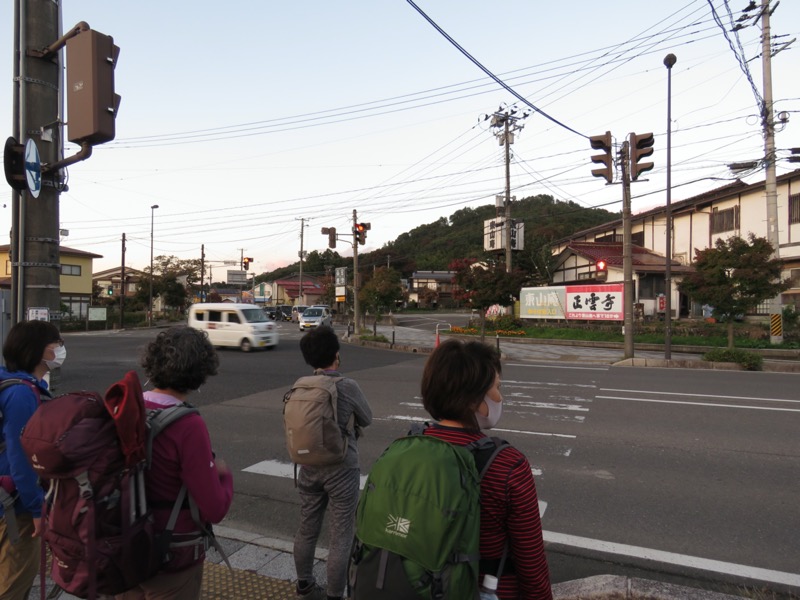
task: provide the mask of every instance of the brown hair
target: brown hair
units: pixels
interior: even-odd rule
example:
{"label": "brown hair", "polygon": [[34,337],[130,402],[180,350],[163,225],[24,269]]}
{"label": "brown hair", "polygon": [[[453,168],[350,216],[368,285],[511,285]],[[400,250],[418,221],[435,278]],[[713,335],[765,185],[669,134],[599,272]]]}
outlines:
{"label": "brown hair", "polygon": [[475,412],[494,383],[496,377],[502,370],[499,354],[492,348],[478,341],[463,342],[453,338],[442,343],[429,357],[424,368],[421,384],[421,392],[424,408],[436,420],[448,419],[456,421],[474,429],[478,429]]}

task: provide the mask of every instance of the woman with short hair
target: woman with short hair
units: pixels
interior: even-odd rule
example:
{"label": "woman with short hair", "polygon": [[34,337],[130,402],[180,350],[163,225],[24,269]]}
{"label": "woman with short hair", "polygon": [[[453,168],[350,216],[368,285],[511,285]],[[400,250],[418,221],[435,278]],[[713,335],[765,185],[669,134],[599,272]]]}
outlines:
{"label": "woman with short hair", "polygon": [[[480,582],[486,574],[496,576],[502,563],[503,569],[498,581],[497,596],[502,600],[551,600],[552,596],[547,560],[545,555],[537,495],[530,464],[524,455],[512,445],[500,451],[481,480]],[[503,399],[500,392],[502,367],[498,353],[490,347],[476,341],[464,342],[451,338],[437,347],[427,360],[422,376],[421,391],[424,407],[437,422],[425,430],[425,434],[462,446],[484,437],[481,430],[494,428],[501,416]],[[504,563],[502,559],[506,547],[509,552]]]}
{"label": "woman with short hair", "polygon": [[43,321],[26,321],[18,323],[12,327],[3,346],[4,367],[0,367],[0,381],[18,380],[0,392],[0,495],[0,506],[0,600],[22,600],[27,598],[39,568],[41,536],[41,515],[43,492],[38,483],[38,476],[31,466],[21,445],[20,438],[23,429],[38,406],[41,398],[50,396],[44,376],[51,370],[61,365],[66,357],[66,350],[58,329],[52,323]]}

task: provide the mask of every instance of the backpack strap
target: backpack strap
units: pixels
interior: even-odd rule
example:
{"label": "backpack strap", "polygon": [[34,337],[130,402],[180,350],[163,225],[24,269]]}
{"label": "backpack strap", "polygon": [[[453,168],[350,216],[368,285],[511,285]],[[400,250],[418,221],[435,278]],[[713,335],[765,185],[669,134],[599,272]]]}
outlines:
{"label": "backpack strap", "polygon": [[[0,382],[0,393],[9,388],[16,385],[24,385],[30,388],[35,394],[37,401],[37,405],[41,404],[41,391],[39,387],[31,381],[20,378],[9,378]],[[6,443],[4,438],[0,440],[0,453],[4,452],[6,448]],[[0,409],[0,425],[1,427],[3,414]]]}
{"label": "backpack strap", "polygon": [[199,414],[198,409],[190,405],[185,403],[162,409],[152,409],[147,411],[147,425],[149,429],[149,434],[147,439],[146,456],[146,462],[147,468],[150,468],[152,461],[152,447],[153,441],[163,430],[176,421],[191,414]]}

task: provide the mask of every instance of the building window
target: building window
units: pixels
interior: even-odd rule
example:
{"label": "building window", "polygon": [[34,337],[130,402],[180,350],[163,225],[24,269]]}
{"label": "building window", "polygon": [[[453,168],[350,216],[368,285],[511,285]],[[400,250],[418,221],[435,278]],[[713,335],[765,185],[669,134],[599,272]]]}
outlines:
{"label": "building window", "polygon": [[720,210],[717,208],[712,208],[710,225],[711,229],[711,234],[716,234],[739,229],[739,207],[735,206],[728,209]]}
{"label": "building window", "polygon": [[800,223],[800,193],[790,195],[789,200],[789,223],[791,224]]}
{"label": "building window", "polygon": [[62,308],[64,311],[63,319],[68,320],[84,320],[88,318],[88,311],[90,298],[87,296],[76,296],[62,295],[61,300]]}
{"label": "building window", "polygon": [[68,276],[81,276],[81,265],[77,265],[61,264],[61,274]]}
{"label": "building window", "polygon": [[665,293],[665,281],[662,275],[655,275],[649,274],[640,276],[639,281],[639,294],[638,298],[643,299],[654,299],[659,295]]}

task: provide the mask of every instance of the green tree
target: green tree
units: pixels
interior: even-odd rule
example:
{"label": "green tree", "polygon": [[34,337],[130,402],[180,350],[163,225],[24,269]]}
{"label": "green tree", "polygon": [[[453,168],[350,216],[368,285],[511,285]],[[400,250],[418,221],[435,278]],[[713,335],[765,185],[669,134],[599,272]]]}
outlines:
{"label": "green tree", "polygon": [[188,295],[186,288],[177,280],[177,276],[173,273],[167,273],[161,277],[159,288],[160,294],[163,298],[164,304],[169,307],[176,309],[179,313],[183,313],[187,307]]}
{"label": "green tree", "polygon": [[717,240],[714,247],[697,251],[694,264],[694,271],[686,275],[678,285],[678,289],[695,301],[713,307],[712,315],[719,320],[728,321],[728,348],[733,348],[733,318],[750,312],[765,300],[773,298],[789,287],[789,279],[781,280],[781,260],[773,258],[773,247],[766,238],[758,237],[751,233],[746,241],[740,237],[733,237],[726,240]]}
{"label": "green tree", "polygon": [[401,285],[399,272],[389,268],[382,267],[375,270],[373,277],[359,289],[359,302],[365,309],[373,312],[376,316],[389,311],[403,298],[403,291]]}
{"label": "green tree", "polygon": [[519,295],[521,287],[528,277],[522,271],[517,270],[507,273],[504,266],[498,262],[489,263],[479,262],[475,259],[460,259],[450,263],[450,270],[455,273],[453,281],[458,286],[454,293],[454,297],[469,306],[480,311],[481,323],[480,331],[482,342],[485,337],[485,319],[487,309],[496,304],[506,307],[511,306]]}

